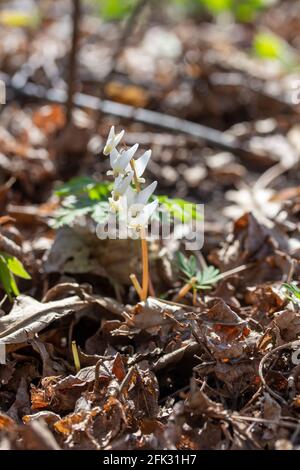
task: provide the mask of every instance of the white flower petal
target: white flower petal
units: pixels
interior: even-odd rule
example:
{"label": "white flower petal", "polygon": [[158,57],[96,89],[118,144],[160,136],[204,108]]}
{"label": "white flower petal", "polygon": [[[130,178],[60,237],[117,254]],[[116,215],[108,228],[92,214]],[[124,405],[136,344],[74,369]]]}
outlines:
{"label": "white flower petal", "polygon": [[115,126],[112,126],[110,129],[107,141],[108,141],[112,140],[115,136]]}
{"label": "white flower petal", "polygon": [[150,150],[148,150],[138,159],[135,162],[135,167],[138,178],[140,178],[144,172],[146,168],[148,163],[151,156],[152,151]]}
{"label": "white flower petal", "polygon": [[124,195],[127,199],[128,208],[134,204],[135,204],[136,195],[137,195],[136,191],[130,186],[129,186],[124,194]]}
{"label": "white flower petal", "polygon": [[118,213],[120,217],[121,216],[127,216],[127,201],[126,197],[122,196],[121,196],[116,199],[113,197],[109,198],[109,202],[110,210],[113,214]]}
{"label": "white flower petal", "polygon": [[110,154],[110,164],[112,168],[113,170],[115,166],[115,164],[117,161],[120,155],[118,151],[115,149],[114,148]]}
{"label": "white flower petal", "polygon": [[144,216],[146,217],[146,221],[148,221],[157,208],[159,203],[159,202],[157,199],[155,200],[146,206],[145,207],[143,211]]}
{"label": "white flower petal", "polygon": [[119,144],[125,133],[125,131],[123,130],[118,134],[116,136],[114,126],[112,126],[112,127],[110,130],[106,145],[105,146],[103,152],[106,156],[110,154],[116,147]]}
{"label": "white flower petal", "polygon": [[147,204],[150,197],[151,197],[155,190],[157,186],[157,181],[154,181],[154,182],[137,194],[136,203],[139,204],[143,204],[143,205]]}
{"label": "white flower petal", "polygon": [[137,217],[135,217],[131,219],[129,224],[131,228],[140,229],[146,226],[146,225],[154,212],[157,208],[158,204],[158,200],[156,200],[151,203],[145,206],[144,207],[140,212]]}
{"label": "white flower petal", "polygon": [[133,157],[137,150],[139,146],[140,145],[136,144],[130,148],[122,153],[120,157],[120,166],[125,170],[127,167],[130,161]]}
{"label": "white flower petal", "polygon": [[119,196],[124,194],[129,186],[133,178],[133,171],[126,176],[124,177],[120,175],[115,179],[114,186],[114,193]]}
{"label": "white flower petal", "polygon": [[125,130],[122,130],[120,133],[115,136],[114,142],[115,148],[120,143],[125,133]]}

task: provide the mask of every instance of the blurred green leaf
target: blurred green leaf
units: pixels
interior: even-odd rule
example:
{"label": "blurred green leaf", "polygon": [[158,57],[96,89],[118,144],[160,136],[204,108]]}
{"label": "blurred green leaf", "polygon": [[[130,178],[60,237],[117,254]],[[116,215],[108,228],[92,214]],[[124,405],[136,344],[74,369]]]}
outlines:
{"label": "blurred green leaf", "polygon": [[[208,11],[211,15],[216,16],[226,12],[231,13],[236,20],[243,22],[248,22],[253,21],[258,13],[272,4],[276,3],[277,0],[168,0],[165,4],[175,5],[179,7],[187,13],[191,14],[195,12],[200,12],[204,10]],[[94,3],[101,16],[104,20],[120,20],[130,13],[131,13],[138,1],[139,0],[90,0],[90,2]]]}
{"label": "blurred green leaf", "polygon": [[205,0],[197,0],[199,5],[203,7],[213,15],[217,16],[225,12],[231,13],[237,21],[245,22],[249,22],[253,21],[258,13],[265,8],[276,1],[268,0]]}
{"label": "blurred green leaf", "polygon": [[294,67],[298,64],[298,60],[295,53],[289,44],[285,40],[271,32],[260,32],[255,35],[253,42],[253,50],[255,55],[262,59],[269,60],[276,60],[280,62],[284,67],[289,69]]}
{"label": "blurred green leaf", "polygon": [[286,48],[283,40],[276,35],[272,33],[266,33],[262,32],[255,35],[253,43],[253,47],[256,55],[264,59],[278,59],[283,56]]}
{"label": "blurred green leaf", "polygon": [[81,177],[77,177],[70,180],[66,183],[62,184],[55,192],[55,194],[61,197],[66,197],[70,195],[76,195],[81,193],[85,193],[87,192],[89,187],[94,187],[95,183],[95,182],[92,178],[85,176]]}
{"label": "blurred green leaf", "polygon": [[17,276],[24,279],[31,279],[31,277],[27,271],[25,269],[22,263],[15,257],[5,253],[1,253],[2,258],[4,259],[9,270],[12,273]]}
{"label": "blurred green leaf", "polygon": [[199,3],[202,4],[209,12],[215,15],[223,12],[232,10],[233,6],[233,1],[231,0],[199,0],[198,4]]}
{"label": "blurred green leaf", "polygon": [[166,210],[175,218],[181,221],[188,222],[191,220],[203,220],[203,215],[197,211],[197,204],[189,202],[183,199],[177,198],[171,198],[167,196],[163,195],[159,195],[155,197],[158,199],[159,203],[163,205]]}
{"label": "blurred green leaf", "polygon": [[285,294],[287,298],[295,304],[298,305],[300,305],[300,289],[293,283],[283,283],[282,287],[285,289]]}
{"label": "blurred green leaf", "polygon": [[6,293],[10,299],[14,296],[16,296],[20,293],[15,280],[14,275],[25,279],[29,279],[31,278],[25,269],[22,263],[15,257],[3,252],[0,252],[0,281]]}
{"label": "blurred green leaf", "polygon": [[11,27],[35,28],[39,25],[40,19],[39,15],[37,11],[24,11],[11,9],[5,9],[0,12],[0,24]]}
{"label": "blurred green leaf", "polygon": [[137,3],[138,0],[92,0],[96,6],[101,16],[104,20],[118,20],[122,19],[129,13],[130,13]]}
{"label": "blurred green leaf", "polygon": [[[87,177],[80,177],[72,179],[58,188],[54,193],[62,198],[61,206],[55,216],[55,220],[52,225],[55,229],[66,225],[71,226],[74,222],[76,218],[85,215],[90,215],[93,220],[97,223],[103,223],[108,215],[108,198],[112,189],[112,183],[107,181],[101,182],[97,182],[91,178]],[[179,198],[172,198],[162,195],[160,196],[155,196],[169,214],[181,221],[188,222],[191,220],[202,220],[203,216],[197,210],[197,205]]]}

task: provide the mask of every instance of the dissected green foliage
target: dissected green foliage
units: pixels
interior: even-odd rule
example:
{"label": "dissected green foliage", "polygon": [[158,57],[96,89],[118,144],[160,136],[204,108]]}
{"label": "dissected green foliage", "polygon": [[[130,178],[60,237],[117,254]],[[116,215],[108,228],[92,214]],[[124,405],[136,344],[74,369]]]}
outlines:
{"label": "dissected green foliage", "polygon": [[25,279],[29,279],[31,278],[25,269],[22,263],[15,257],[4,252],[0,252],[0,281],[5,291],[9,298],[16,296],[20,293],[15,280],[15,276]]}
{"label": "dissected green foliage", "polygon": [[220,279],[220,271],[213,266],[208,266],[201,270],[198,269],[196,257],[192,255],[187,259],[183,254],[179,252],[177,256],[177,262],[179,271],[184,275],[185,282],[189,283],[194,278],[196,278],[195,288],[201,290],[207,290],[212,288]]}
{"label": "dissected green foliage", "polygon": [[[106,220],[109,210],[108,198],[112,189],[112,183],[106,181],[102,182],[97,182],[91,178],[87,177],[77,177],[62,185],[55,193],[62,198],[62,203],[60,208],[57,212],[53,226],[57,228],[67,225],[72,225],[77,217],[88,215],[97,223],[102,223]],[[154,196],[164,208],[169,215],[181,221],[189,222],[191,220],[202,220],[202,215],[197,210],[197,205],[178,198],[170,198],[167,196],[164,195],[160,196]]]}
{"label": "dissected green foliage", "polygon": [[108,199],[111,189],[111,183],[107,182],[103,182],[99,183],[88,177],[77,177],[64,184],[58,189],[56,191],[56,195],[62,198],[62,203],[61,208],[57,211],[54,225],[55,229],[66,225],[71,226],[74,222],[76,218],[84,215],[88,215],[97,223],[103,222],[106,218],[109,210]]}
{"label": "dissected green foliage", "polygon": [[202,214],[197,211],[197,204],[189,202],[183,199],[179,198],[171,198],[167,196],[163,195],[154,196],[158,199],[160,204],[164,206],[165,210],[176,219],[187,222],[191,220],[202,220],[203,218]]}

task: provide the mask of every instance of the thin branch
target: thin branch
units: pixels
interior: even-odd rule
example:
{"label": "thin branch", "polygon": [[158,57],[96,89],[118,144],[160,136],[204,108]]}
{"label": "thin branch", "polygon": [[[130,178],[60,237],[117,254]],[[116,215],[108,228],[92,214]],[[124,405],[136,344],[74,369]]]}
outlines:
{"label": "thin branch", "polygon": [[[185,134],[207,143],[217,148],[235,153],[241,157],[251,159],[253,156],[258,157],[260,155],[250,150],[234,136],[194,122],[157,112],[107,100],[102,100],[97,97],[81,93],[76,93],[73,97],[73,103],[80,108],[84,108],[125,119],[126,119],[164,129],[177,133]],[[4,80],[7,88],[11,89],[21,97],[25,97],[55,103],[65,104],[67,100],[67,95],[64,90],[54,89],[47,89],[46,87],[29,82],[25,85],[19,86],[12,82],[8,75],[0,73],[0,79]]]}
{"label": "thin branch", "polygon": [[6,253],[15,257],[22,261],[24,257],[24,254],[21,247],[18,245],[12,240],[6,237],[1,233],[0,234],[0,251],[6,252]]}
{"label": "thin branch", "polygon": [[72,25],[73,23],[72,39],[70,55],[69,64],[68,89],[68,97],[66,105],[66,120],[67,126],[71,121],[72,117],[73,101],[73,97],[75,93],[77,73],[78,42],[79,40],[79,26],[80,22],[81,10],[80,0],[73,0],[73,4]]}
{"label": "thin branch", "polygon": [[138,0],[136,4],[126,22],[123,30],[118,41],[117,45],[113,54],[111,67],[105,79],[105,83],[109,81],[114,73],[119,59],[123,52],[128,42],[128,41],[132,34],[139,19],[145,8],[152,0]]}
{"label": "thin branch", "polygon": [[283,404],[285,405],[287,404],[286,400],[284,400],[282,396],[272,390],[266,382],[266,380],[264,376],[264,366],[267,360],[275,353],[282,350],[290,348],[293,348],[300,345],[300,340],[295,340],[279,346],[269,351],[262,359],[259,365],[259,370],[258,370],[260,378],[262,383],[265,388],[270,394],[272,396]]}

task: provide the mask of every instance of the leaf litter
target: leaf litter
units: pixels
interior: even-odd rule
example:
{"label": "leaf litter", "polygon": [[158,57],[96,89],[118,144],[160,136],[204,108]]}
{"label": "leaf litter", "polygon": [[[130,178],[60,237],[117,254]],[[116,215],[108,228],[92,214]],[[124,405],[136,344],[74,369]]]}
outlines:
{"label": "leaf litter", "polygon": [[[75,109],[73,125],[66,130],[66,114],[62,105],[19,100],[17,95],[5,106],[0,117],[0,202],[3,215],[0,221],[0,247],[22,293],[13,300],[2,296],[0,316],[0,343],[5,345],[6,362],[0,365],[0,449],[87,449],[189,449],[299,449],[300,377],[298,350],[300,346],[299,273],[299,127],[295,118],[300,110],[286,98],[293,75],[282,63],[267,67],[249,53],[251,31],[245,25],[234,23],[223,31],[217,23],[202,21],[201,29],[193,19],[152,27],[146,24],[120,53],[118,67],[109,74],[109,63],[114,60],[109,41],[118,35],[117,23],[104,23],[87,15],[81,29],[80,77],[84,91],[92,96],[101,85],[107,98],[120,103],[153,109],[204,124],[236,137],[249,150],[242,155],[233,149],[220,150],[189,135],[179,134],[119,116],[115,121],[105,113],[99,118],[91,109]],[[127,145],[140,141],[142,149],[152,147],[153,157],[146,174],[157,179],[168,205],[173,197],[206,203],[205,245],[200,253],[185,253],[179,240],[150,244],[150,264],[154,292],[144,301],[139,301],[129,281],[130,272],[140,275],[140,250],[134,241],[115,240],[99,241],[93,232],[101,214],[105,185],[101,177],[109,167],[101,156],[108,128],[113,124],[127,128]],[[59,17],[46,7],[44,28],[28,31],[22,27],[12,34],[11,25],[2,26],[1,37],[7,40],[14,34],[14,62],[4,46],[0,51],[1,71],[13,76],[22,64],[30,64],[28,81],[51,88],[63,80],[67,38],[63,9]],[[280,2],[259,20],[278,34],[282,29],[280,12],[284,7],[293,15],[287,2]],[[39,59],[41,44],[49,44],[48,57]],[[152,41],[164,41],[164,47],[153,50]],[[256,48],[268,38],[256,36]],[[180,296],[184,283],[192,285]]]}

